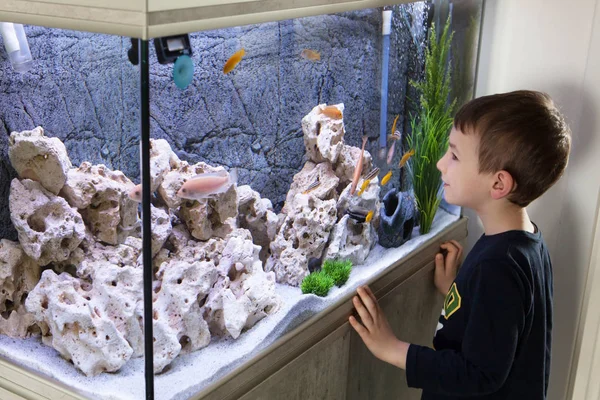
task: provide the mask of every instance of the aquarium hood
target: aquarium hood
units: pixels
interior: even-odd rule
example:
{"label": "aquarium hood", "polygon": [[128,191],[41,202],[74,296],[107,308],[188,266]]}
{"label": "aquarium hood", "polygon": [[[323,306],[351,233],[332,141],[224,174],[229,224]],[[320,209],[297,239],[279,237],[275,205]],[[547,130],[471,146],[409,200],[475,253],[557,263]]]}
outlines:
{"label": "aquarium hood", "polygon": [[341,12],[411,2],[408,0],[213,0],[36,0],[3,0],[0,4],[0,21],[119,35],[145,39],[205,30],[244,25],[316,15]]}

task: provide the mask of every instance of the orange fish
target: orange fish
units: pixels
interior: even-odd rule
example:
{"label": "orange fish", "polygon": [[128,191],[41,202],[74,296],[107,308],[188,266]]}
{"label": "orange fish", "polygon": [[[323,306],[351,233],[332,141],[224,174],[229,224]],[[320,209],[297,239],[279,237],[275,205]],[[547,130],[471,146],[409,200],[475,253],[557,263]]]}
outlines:
{"label": "orange fish", "polygon": [[404,154],[400,161],[399,166],[399,167],[403,167],[409,159],[410,157],[414,155],[415,152],[414,149],[412,149]]}
{"label": "orange fish", "polygon": [[352,194],[353,196],[355,192],[358,184],[359,179],[361,175],[363,166],[363,162],[364,152],[367,141],[367,136],[363,136],[363,142],[361,151],[359,159],[355,168],[353,179],[350,191],[351,196]]}
{"label": "orange fish", "polygon": [[185,181],[177,193],[177,196],[184,199],[195,200],[199,200],[207,198],[212,195],[222,193],[229,189],[230,185],[237,183],[237,170],[233,169],[230,174],[224,170],[212,173],[204,173],[197,175],[192,178]]}
{"label": "orange fish", "polygon": [[367,223],[370,223],[373,217],[374,213],[374,211],[372,210],[370,210],[367,215],[365,219],[366,224]]}
{"label": "orange fish", "polygon": [[133,187],[128,193],[128,197],[132,200],[137,202],[140,203],[142,202],[142,186],[143,185],[139,184]]}
{"label": "orange fish", "polygon": [[319,52],[309,49],[304,49],[300,54],[302,58],[312,61],[318,61],[322,58]]}
{"label": "orange fish", "polygon": [[395,118],[393,123],[391,133],[392,131],[392,135],[393,137],[396,131],[396,128],[397,122],[399,118],[399,115],[397,115],[396,118]]}
{"label": "orange fish", "polygon": [[232,71],[242,59],[242,58],[245,54],[245,50],[242,48],[231,56],[225,64],[223,68],[223,73],[226,74]]}
{"label": "orange fish", "polygon": [[330,118],[335,119],[342,119],[342,112],[335,106],[327,106],[320,110],[320,113]]}

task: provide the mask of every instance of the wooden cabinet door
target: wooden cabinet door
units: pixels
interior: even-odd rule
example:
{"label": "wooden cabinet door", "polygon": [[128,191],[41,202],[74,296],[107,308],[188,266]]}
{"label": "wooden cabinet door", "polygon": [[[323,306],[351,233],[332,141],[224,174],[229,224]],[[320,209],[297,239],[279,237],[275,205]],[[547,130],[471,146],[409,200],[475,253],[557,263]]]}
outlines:
{"label": "wooden cabinet door", "polygon": [[278,399],[287,400],[345,400],[348,374],[348,360],[350,340],[350,325],[346,323],[337,329],[265,380],[243,396],[240,400],[274,400]]}
{"label": "wooden cabinet door", "polygon": [[[379,300],[381,306],[394,332],[401,340],[431,347],[437,321],[440,315],[443,303],[443,298],[436,290],[433,283],[433,262],[414,274]],[[352,330],[350,338],[350,358],[347,396],[348,400],[388,400],[392,399],[413,400],[420,400],[421,390],[408,388],[404,371],[381,361],[377,359],[371,354],[357,334]]]}

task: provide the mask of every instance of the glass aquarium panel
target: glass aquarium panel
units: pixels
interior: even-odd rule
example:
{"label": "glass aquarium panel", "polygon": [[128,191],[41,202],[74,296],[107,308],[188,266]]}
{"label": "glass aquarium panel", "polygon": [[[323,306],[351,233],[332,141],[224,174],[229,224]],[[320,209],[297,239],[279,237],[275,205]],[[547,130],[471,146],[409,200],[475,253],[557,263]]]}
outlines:
{"label": "glass aquarium panel", "polygon": [[[420,167],[435,171],[435,155],[421,153],[415,144],[424,125],[420,90],[427,75],[427,46],[448,21],[454,34],[441,64],[453,66],[448,93],[440,102],[457,106],[472,97],[482,0],[414,3],[201,32],[150,41],[150,181],[152,221],[154,385],[156,399],[184,399],[195,395],[311,317],[324,310],[403,259],[460,217],[460,209],[442,203],[439,174],[423,182],[434,194],[429,230],[425,226],[414,178]],[[28,72],[16,73],[6,52],[0,52],[2,94],[0,100],[2,153],[0,238],[1,296],[0,355],[39,371],[91,397],[101,399],[139,399],[144,397],[143,316],[142,294],[139,66],[132,65],[136,52],[128,38],[26,26],[33,62]],[[13,197],[13,185],[45,186],[48,200],[40,203],[29,192]],[[26,147],[15,157],[15,133]],[[436,136],[442,153],[447,130]],[[416,165],[425,155],[433,163]],[[389,14],[389,31],[383,29]]]}
{"label": "glass aquarium panel", "polygon": [[123,389],[114,385],[113,371],[139,399],[144,394],[143,362],[144,358],[140,216],[137,203],[129,196],[139,176],[139,68],[131,65],[127,57],[129,38],[31,26],[26,26],[19,49],[28,44],[32,60],[27,64],[15,54],[14,34],[21,31],[19,25],[2,25],[3,45],[0,52],[0,142],[2,146],[0,164],[0,356],[73,388],[75,392],[91,398],[99,387],[106,397],[118,398]]}
{"label": "glass aquarium panel", "polygon": [[[162,220],[170,233],[154,260],[157,290],[154,301],[155,335],[165,335],[155,341],[155,386],[157,398],[188,398],[233,369],[312,316],[325,309],[406,256],[459,217],[460,209],[446,205],[438,210],[429,232],[421,235],[411,173],[413,154],[407,137],[411,134],[411,121],[421,113],[420,92],[412,83],[425,79],[427,39],[435,20],[439,36],[447,19],[454,33],[444,64],[451,63],[463,81],[448,80],[448,103],[463,103],[472,93],[481,9],[481,0],[434,4],[422,2],[193,33],[169,39],[182,45],[170,62],[159,63],[168,45],[156,42],[151,53],[151,127],[153,154],[154,221]],[[382,35],[383,11],[391,11],[391,27],[387,39]],[[441,182],[439,174],[430,185],[436,194]],[[475,34],[468,43],[465,38],[467,29]],[[442,139],[438,158],[446,150]],[[381,80],[387,76],[387,90]],[[449,127],[440,136],[447,138]]]}

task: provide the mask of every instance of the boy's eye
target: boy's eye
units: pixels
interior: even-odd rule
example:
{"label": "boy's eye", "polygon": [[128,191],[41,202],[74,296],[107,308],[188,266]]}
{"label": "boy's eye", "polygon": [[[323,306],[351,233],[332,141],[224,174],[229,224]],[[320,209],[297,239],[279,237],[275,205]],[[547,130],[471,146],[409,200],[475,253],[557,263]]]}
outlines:
{"label": "boy's eye", "polygon": [[453,160],[454,160],[458,161],[458,159],[454,153],[451,153],[452,159]]}

